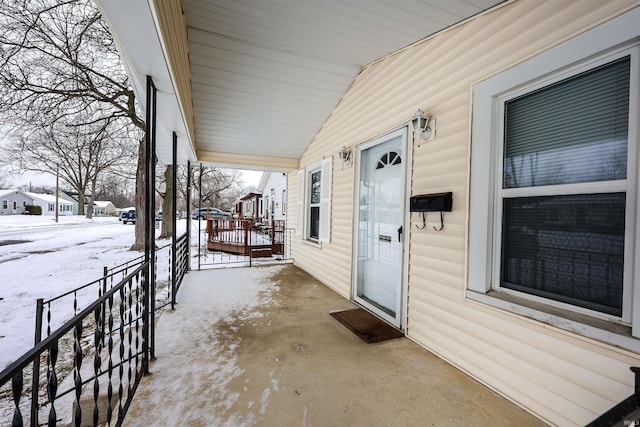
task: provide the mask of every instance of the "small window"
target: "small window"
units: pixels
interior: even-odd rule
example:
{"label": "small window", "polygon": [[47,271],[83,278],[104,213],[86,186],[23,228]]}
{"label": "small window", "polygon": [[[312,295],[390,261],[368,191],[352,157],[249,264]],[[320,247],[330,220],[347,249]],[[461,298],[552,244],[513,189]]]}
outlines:
{"label": "small window", "polygon": [[320,218],[320,198],[321,170],[310,172],[310,185],[309,189],[310,193],[309,208],[309,229],[308,238],[314,240],[318,240],[319,236]]}
{"label": "small window", "polygon": [[8,209],[8,200],[3,200],[2,203],[2,208],[4,209]]}
{"label": "small window", "polygon": [[304,239],[313,243],[329,243],[331,231],[331,207],[332,175],[332,157],[328,157],[309,165],[304,169],[298,170],[298,196],[296,230],[296,234],[303,235]]}
{"label": "small window", "polygon": [[401,158],[400,154],[394,151],[390,151],[383,154],[378,161],[376,165],[376,169],[381,169],[385,167],[390,166],[401,164]]}

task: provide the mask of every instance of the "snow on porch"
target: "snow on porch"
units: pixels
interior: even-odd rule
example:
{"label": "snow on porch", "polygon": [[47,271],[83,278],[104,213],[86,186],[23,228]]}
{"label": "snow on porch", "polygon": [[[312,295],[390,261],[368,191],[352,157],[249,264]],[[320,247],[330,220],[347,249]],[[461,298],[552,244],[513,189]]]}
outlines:
{"label": "snow on porch", "polygon": [[150,366],[151,375],[142,379],[125,423],[132,426],[162,425],[223,426],[276,425],[437,425],[448,424],[507,426],[513,425],[526,426],[543,425],[540,421],[406,338],[395,339],[376,344],[366,344],[331,317],[328,312],[355,307],[352,303],[339,296],[303,271],[293,265],[209,270],[187,273],[179,294],[175,311],[164,312],[157,323],[156,342],[156,359]]}

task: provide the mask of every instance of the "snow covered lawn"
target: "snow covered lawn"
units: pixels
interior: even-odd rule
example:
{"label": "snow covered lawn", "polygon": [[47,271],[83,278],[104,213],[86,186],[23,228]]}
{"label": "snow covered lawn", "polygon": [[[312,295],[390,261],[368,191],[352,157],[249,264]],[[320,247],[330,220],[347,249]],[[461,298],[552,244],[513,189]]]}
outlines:
{"label": "snow covered lawn", "polygon": [[[104,265],[111,268],[138,257],[142,254],[128,250],[134,242],[134,225],[124,225],[114,217],[101,217],[88,220],[81,216],[61,216],[57,224],[51,216],[0,216],[0,370],[32,347],[34,338],[36,299],[40,298],[49,299],[102,277]],[[69,298],[53,306],[54,313],[54,326],[73,316],[73,299]],[[168,279],[168,259],[167,250],[159,252],[157,276],[159,281]],[[92,288],[78,295],[79,308],[97,298],[96,288]],[[178,235],[186,230],[186,221],[181,219],[178,223]],[[168,245],[169,240],[157,240],[157,246]]]}

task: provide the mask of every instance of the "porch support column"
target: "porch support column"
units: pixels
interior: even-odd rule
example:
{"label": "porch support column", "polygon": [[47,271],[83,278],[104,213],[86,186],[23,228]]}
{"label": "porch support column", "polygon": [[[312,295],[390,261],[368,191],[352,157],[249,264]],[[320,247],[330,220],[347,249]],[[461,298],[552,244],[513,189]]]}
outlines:
{"label": "porch support column", "polygon": [[[198,218],[198,270],[202,269],[201,268],[201,249],[202,251],[201,244],[201,221],[199,217]],[[203,166],[200,162],[199,185],[198,183],[199,193],[199,198],[198,209],[202,208],[202,180]],[[199,209],[197,213],[200,213]]]}
{"label": "porch support column", "polygon": [[156,177],[155,170],[156,160],[155,156],[156,146],[156,132],[157,90],[151,76],[147,76],[146,83],[146,122],[145,145],[145,237],[145,261],[149,263],[149,268],[147,274],[147,300],[144,306],[144,318],[143,327],[147,324],[143,349],[143,372],[148,374],[148,357],[155,358],[155,259],[156,255],[155,244],[155,181]]}
{"label": "porch support column", "polygon": [[191,271],[191,247],[190,243],[191,239],[191,228],[192,224],[190,215],[191,205],[191,167],[191,163],[189,160],[187,163],[187,180],[186,189],[187,187],[186,196],[186,206],[187,224],[186,228],[187,238],[187,263],[186,267],[187,271]]}
{"label": "porch support column", "polygon": [[172,236],[171,259],[171,310],[175,309],[176,297],[176,279],[177,275],[176,272],[177,264],[176,260],[177,248],[177,221],[176,217],[177,209],[177,134],[173,131],[172,138],[172,184],[173,188],[172,197],[172,204],[173,208],[171,213],[172,215]]}

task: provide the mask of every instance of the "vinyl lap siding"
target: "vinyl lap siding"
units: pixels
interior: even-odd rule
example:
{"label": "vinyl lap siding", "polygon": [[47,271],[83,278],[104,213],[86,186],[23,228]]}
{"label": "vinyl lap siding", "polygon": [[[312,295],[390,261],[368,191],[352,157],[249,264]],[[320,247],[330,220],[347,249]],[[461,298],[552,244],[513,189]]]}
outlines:
{"label": "vinyl lap siding", "polygon": [[[471,129],[471,91],[473,84],[486,79],[638,5],[638,1],[557,1],[519,0],[505,5],[375,63],[361,72],[300,160],[301,167],[327,156],[334,156],[331,243],[318,248],[303,244],[299,238],[294,239],[295,263],[346,297],[350,296],[353,216],[353,188],[356,165],[342,169],[336,154],[343,145],[350,148],[405,124],[419,107],[436,118],[436,138],[412,150],[411,195],[453,191],[453,212],[444,214],[445,229],[438,233],[432,228],[439,225],[439,214],[429,213],[425,230],[416,230],[415,225],[421,222],[417,214],[412,215],[409,246],[407,333],[409,337],[546,421],[558,425],[584,425],[633,392],[633,376],[627,367],[640,364],[638,355],[465,299],[467,238],[468,208]],[[289,206],[295,206],[297,188],[290,185]],[[295,173],[290,175],[290,184],[297,179]]]}

